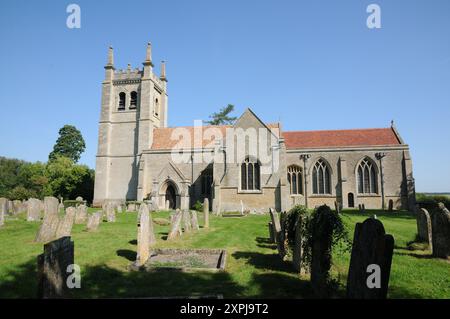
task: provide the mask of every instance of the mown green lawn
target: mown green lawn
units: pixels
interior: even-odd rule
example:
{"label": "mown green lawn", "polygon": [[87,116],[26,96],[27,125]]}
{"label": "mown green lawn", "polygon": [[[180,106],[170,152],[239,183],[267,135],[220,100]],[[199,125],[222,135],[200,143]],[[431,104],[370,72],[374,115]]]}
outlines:
{"label": "mown green lawn", "polygon": [[[83,225],[75,225],[72,233],[75,244],[75,261],[81,268],[81,289],[74,289],[74,297],[86,298],[109,297],[124,297],[211,296],[220,294],[227,298],[245,298],[249,297],[264,298],[312,298],[308,275],[301,278],[293,271],[289,262],[283,262],[279,259],[274,245],[268,242],[268,215],[260,216],[253,215],[240,218],[210,216],[210,229],[201,228],[198,232],[185,235],[180,239],[169,242],[165,240],[170,226],[155,225],[159,247],[190,248],[225,248],[228,254],[226,271],[221,273],[183,273],[166,271],[151,273],[127,271],[127,266],[136,258],[136,213],[122,213],[117,215],[117,223],[102,223],[96,233],[86,233]],[[427,250],[407,250],[408,242],[414,240],[416,232],[415,218],[403,212],[387,213],[373,211],[363,215],[357,212],[346,211],[343,216],[352,239],[354,224],[376,212],[388,232],[394,236],[396,248],[394,253],[389,292],[389,298],[450,298],[450,263],[445,260],[431,259]],[[24,215],[15,220],[7,220],[5,225],[0,231],[0,298],[35,298],[37,285],[36,256],[43,251],[43,244],[32,243],[39,225],[24,221]],[[333,259],[333,273],[342,284],[337,296],[344,296],[350,253],[335,251]],[[157,212],[152,216],[167,218],[169,212]]]}

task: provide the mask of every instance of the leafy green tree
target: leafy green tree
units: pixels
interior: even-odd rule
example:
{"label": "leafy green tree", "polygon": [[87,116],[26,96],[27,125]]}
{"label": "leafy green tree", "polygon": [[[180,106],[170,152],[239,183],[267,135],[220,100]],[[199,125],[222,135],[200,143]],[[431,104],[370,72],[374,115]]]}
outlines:
{"label": "leafy green tree", "polygon": [[46,176],[49,182],[45,185],[44,192],[49,193],[56,197],[62,197],[66,199],[73,199],[80,196],[89,201],[92,201],[94,178],[94,172],[85,165],[77,165],[69,158],[61,156],[56,156],[54,160],[50,161],[47,165],[46,170]]}
{"label": "leafy green tree", "polygon": [[3,157],[0,157],[0,197],[8,197],[8,192],[16,186],[17,186],[19,182],[18,177],[18,172],[21,166],[25,162],[17,159],[11,159]]}
{"label": "leafy green tree", "polygon": [[53,150],[49,155],[49,161],[55,160],[58,155],[66,157],[70,159],[75,163],[79,160],[81,155],[85,149],[85,142],[80,131],[76,127],[72,125],[64,125],[59,131],[59,136],[54,146]]}
{"label": "leafy green tree", "polygon": [[234,105],[230,104],[227,105],[227,106],[223,108],[218,112],[216,112],[209,116],[212,119],[209,121],[204,121],[207,123],[211,125],[223,125],[232,124],[236,119],[236,117],[232,117],[228,115],[234,111]]}

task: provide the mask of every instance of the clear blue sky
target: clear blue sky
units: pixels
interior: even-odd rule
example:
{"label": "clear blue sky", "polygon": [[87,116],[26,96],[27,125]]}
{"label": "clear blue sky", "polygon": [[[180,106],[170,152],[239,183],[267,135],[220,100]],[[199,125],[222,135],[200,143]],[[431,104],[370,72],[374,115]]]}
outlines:
{"label": "clear blue sky", "polygon": [[[248,105],[266,122],[282,120],[284,130],[305,130],[388,127],[392,118],[412,152],[417,191],[450,191],[450,1],[400,1],[358,0],[324,1],[130,1],[2,1],[0,5],[0,88],[1,92],[0,155],[34,161],[46,161],[56,139],[59,128],[71,123],[81,130],[88,146],[80,161],[94,168],[97,143],[97,125],[100,107],[101,87],[109,44],[115,48],[115,68],[125,68],[128,63],[141,68],[145,55],[146,42],[152,41],[154,61],[166,60],[169,96],[169,126],[192,125],[194,119],[206,119],[210,113],[229,103],[236,105],[238,116]],[[81,6],[81,29],[67,29],[66,24],[66,6],[75,2]],[[382,29],[366,28],[366,8],[372,2],[381,6]]]}

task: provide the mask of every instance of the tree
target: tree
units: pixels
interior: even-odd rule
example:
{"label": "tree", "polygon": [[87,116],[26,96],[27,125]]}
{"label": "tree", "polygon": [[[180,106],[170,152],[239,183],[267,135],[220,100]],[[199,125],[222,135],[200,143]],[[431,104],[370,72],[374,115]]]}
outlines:
{"label": "tree", "polygon": [[218,112],[216,112],[209,116],[212,120],[208,121],[205,122],[211,125],[223,125],[232,124],[236,119],[236,117],[230,117],[229,115],[233,110],[234,112],[234,105],[230,104],[227,105],[227,106],[223,108]]}
{"label": "tree", "polygon": [[79,160],[81,155],[85,149],[85,142],[82,136],[80,131],[74,126],[70,125],[64,125],[59,131],[59,136],[54,146],[53,150],[49,155],[49,161],[55,160],[58,155],[66,157],[70,159],[75,163]]}

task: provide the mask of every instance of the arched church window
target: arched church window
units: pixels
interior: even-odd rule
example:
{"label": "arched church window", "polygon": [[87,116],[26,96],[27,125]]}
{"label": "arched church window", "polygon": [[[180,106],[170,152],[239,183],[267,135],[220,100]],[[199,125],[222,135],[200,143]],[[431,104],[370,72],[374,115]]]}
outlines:
{"label": "arched church window", "polygon": [[260,190],[260,163],[256,160],[252,160],[248,156],[241,165],[241,190]]}
{"label": "arched church window", "polygon": [[358,189],[358,193],[365,194],[377,194],[377,171],[374,162],[370,159],[366,157],[361,162],[358,166],[357,173]]}
{"label": "arched church window", "polygon": [[288,167],[288,173],[287,171],[288,176],[288,180],[290,187],[290,194],[294,195],[303,194],[303,179],[302,170],[299,166],[295,165],[292,165]]}
{"label": "arched church window", "polygon": [[137,93],[136,91],[132,91],[130,94],[130,109],[135,109],[137,105]]}
{"label": "arched church window", "polygon": [[327,164],[323,159],[319,159],[315,164],[313,168],[312,177],[313,190],[313,194],[331,194],[330,171]]}
{"label": "arched church window", "polygon": [[119,105],[118,109],[120,110],[124,110],[125,108],[125,102],[126,94],[124,92],[120,92],[119,95]]}

